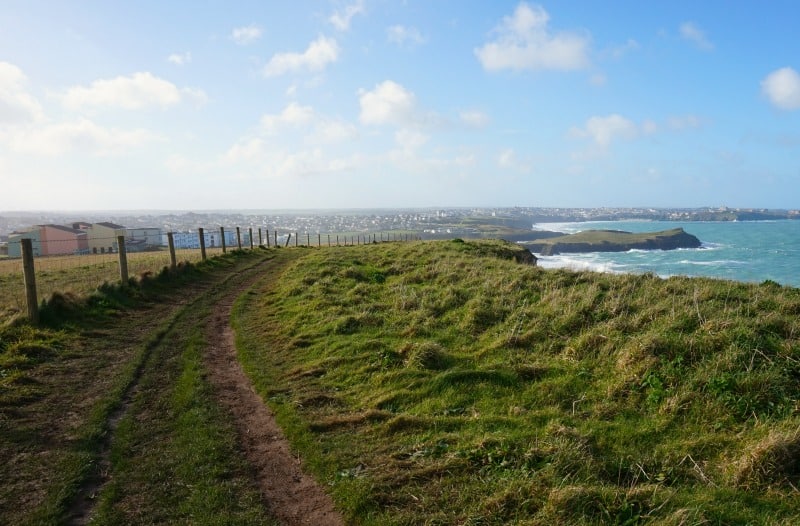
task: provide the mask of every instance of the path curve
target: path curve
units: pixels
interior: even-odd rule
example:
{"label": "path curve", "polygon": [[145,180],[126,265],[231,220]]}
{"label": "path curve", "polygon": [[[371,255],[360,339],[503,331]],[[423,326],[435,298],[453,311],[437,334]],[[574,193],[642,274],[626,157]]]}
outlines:
{"label": "path curve", "polygon": [[[271,514],[286,525],[344,526],[343,519],[334,508],[331,498],[315,480],[304,472],[300,460],[292,454],[288,442],[278,426],[272,413],[254,389],[237,358],[230,319],[233,302],[247,288],[244,284],[215,306],[207,325],[209,347],[205,359],[210,382],[222,407],[231,413],[237,430],[239,446],[243,454],[254,470],[257,482]],[[278,272],[274,266],[270,271]]]}

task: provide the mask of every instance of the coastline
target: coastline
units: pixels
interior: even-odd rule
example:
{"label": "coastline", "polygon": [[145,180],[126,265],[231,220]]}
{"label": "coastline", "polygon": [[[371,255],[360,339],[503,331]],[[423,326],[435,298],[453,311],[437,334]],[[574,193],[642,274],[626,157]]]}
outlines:
{"label": "coastline", "polygon": [[[786,286],[800,287],[800,222],[793,220],[731,222],[709,221],[683,222],[633,221],[618,222],[614,221],[563,223],[557,223],[563,232],[574,232],[591,229],[606,228],[624,223],[624,229],[631,231],[648,231],[662,228],[656,225],[681,226],[703,242],[700,248],[663,251],[659,250],[636,250],[616,253],[596,252],[550,256],[539,256],[538,265],[544,268],[569,268],[581,271],[624,273],[652,273],[663,278],[674,276],[702,277],[754,283],[770,280]],[[548,224],[547,229],[557,229],[556,224]],[[545,224],[536,224],[543,229]]]}

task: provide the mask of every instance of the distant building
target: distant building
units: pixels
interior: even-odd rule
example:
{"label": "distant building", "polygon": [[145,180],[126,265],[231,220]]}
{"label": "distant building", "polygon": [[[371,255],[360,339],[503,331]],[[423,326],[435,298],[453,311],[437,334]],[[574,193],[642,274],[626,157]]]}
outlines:
{"label": "distant building", "polygon": [[39,226],[40,233],[41,253],[42,256],[60,255],[70,255],[85,254],[89,253],[88,235],[85,231],[65,226],[50,224]]}
{"label": "distant building", "polygon": [[32,239],[33,256],[40,256],[41,252],[40,229],[37,227],[33,227],[26,232],[13,232],[9,235],[8,248],[8,256],[11,258],[19,258],[22,256],[21,251],[21,239]]}
{"label": "distant building", "polygon": [[[198,232],[173,232],[173,242],[176,249],[199,249],[200,245]],[[204,231],[204,240],[206,248],[222,247],[221,237],[219,231]],[[235,247],[236,243],[235,231],[225,230],[225,245],[228,247]],[[166,232],[163,236],[163,246],[168,244]]]}
{"label": "distant building", "polygon": [[162,233],[160,228],[155,228],[139,227],[137,228],[128,228],[125,235],[126,239],[126,250],[132,252],[139,251],[152,250],[163,245],[162,240]]}
{"label": "distant building", "polygon": [[74,223],[73,227],[87,232],[88,238],[88,246],[90,253],[95,253],[117,252],[118,248],[117,237],[126,235],[126,227],[108,222],[101,222],[92,224],[84,223]]}

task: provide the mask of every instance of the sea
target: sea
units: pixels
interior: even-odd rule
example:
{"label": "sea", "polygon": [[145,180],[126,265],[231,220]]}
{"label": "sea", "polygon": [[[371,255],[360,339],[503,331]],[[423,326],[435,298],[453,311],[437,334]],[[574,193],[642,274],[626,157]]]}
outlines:
{"label": "sea", "polygon": [[657,221],[614,221],[551,223],[537,223],[534,229],[573,233],[586,230],[608,229],[632,232],[654,232],[680,227],[701,240],[702,246],[696,249],[658,250],[633,250],[625,252],[599,252],[550,256],[539,256],[538,264],[545,268],[565,267],[580,270],[619,273],[653,273],[662,277],[681,275],[717,278],[736,281],[760,283],[769,280],[788,286],[800,287],[800,220],[778,220],[772,221],[689,222]]}

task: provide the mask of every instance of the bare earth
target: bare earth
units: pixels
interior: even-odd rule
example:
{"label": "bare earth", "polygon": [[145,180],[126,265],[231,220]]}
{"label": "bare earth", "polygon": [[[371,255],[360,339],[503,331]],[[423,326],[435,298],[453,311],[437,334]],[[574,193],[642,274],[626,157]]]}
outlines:
{"label": "bare earth", "polygon": [[334,508],[331,499],[312,477],[304,473],[300,462],[291,452],[289,445],[271,412],[253,388],[236,357],[233,332],[229,323],[233,299],[243,291],[238,289],[230,298],[216,305],[208,324],[209,350],[206,357],[206,365],[209,372],[209,379],[216,392],[221,405],[233,414],[241,450],[254,469],[259,486],[270,511],[275,517],[288,526],[300,525],[333,526],[344,525],[343,519]]}

